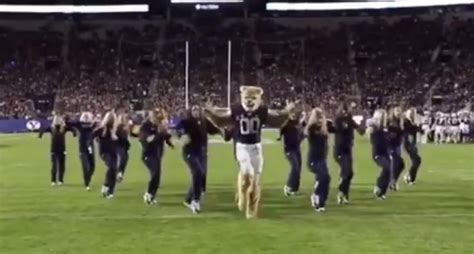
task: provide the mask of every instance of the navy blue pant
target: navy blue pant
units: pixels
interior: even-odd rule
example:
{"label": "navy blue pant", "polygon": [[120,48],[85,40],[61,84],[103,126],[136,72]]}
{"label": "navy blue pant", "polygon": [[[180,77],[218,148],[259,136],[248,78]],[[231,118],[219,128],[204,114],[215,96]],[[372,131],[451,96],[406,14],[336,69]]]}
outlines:
{"label": "navy blue pant", "polygon": [[314,194],[318,196],[319,198],[319,205],[320,207],[324,207],[329,194],[330,181],[330,177],[328,168],[326,160],[322,159],[324,160],[310,160],[308,164],[309,167],[311,172],[315,174],[316,181],[314,190]]}
{"label": "navy blue pant", "polygon": [[121,172],[123,175],[125,172],[125,170],[128,163],[129,156],[128,151],[127,149],[123,147],[119,147],[118,150],[118,172]]}
{"label": "navy blue pant", "polygon": [[65,164],[65,152],[53,152],[51,155],[51,161],[52,165],[51,172],[51,182],[64,182]]}
{"label": "navy blue pant", "polygon": [[398,181],[399,177],[405,166],[404,161],[401,154],[401,146],[393,146],[395,147],[390,147],[389,152],[391,159],[391,170],[392,174],[391,178],[394,182]]}
{"label": "navy blue pant", "polygon": [[391,176],[391,165],[390,158],[386,155],[375,155],[373,159],[380,168],[381,166],[381,171],[378,178],[377,177],[377,181],[376,185],[380,190],[380,195],[385,195],[387,191],[390,182]]}
{"label": "navy blue pant", "polygon": [[207,183],[208,162],[207,146],[204,146],[200,157],[200,162],[202,166],[203,170],[203,175],[202,188],[202,192],[204,192],[206,191]]}
{"label": "navy blue pant", "polygon": [[83,173],[84,186],[89,186],[93,175],[95,170],[95,155],[93,150],[89,153],[89,152],[82,153],[81,152],[80,157]]}
{"label": "navy blue pant", "polygon": [[410,158],[412,163],[410,168],[409,170],[409,174],[411,181],[415,181],[417,176],[418,170],[421,164],[421,158],[418,153],[418,150],[415,144],[405,144],[405,149],[407,152]]}
{"label": "navy blue pant", "polygon": [[341,192],[348,198],[349,196],[351,181],[354,175],[353,170],[353,164],[352,151],[348,151],[350,152],[342,153],[337,153],[334,155],[335,159],[338,164],[340,168],[340,181],[338,189]]}
{"label": "navy blue pant", "polygon": [[106,175],[105,179],[104,186],[108,187],[109,189],[107,194],[113,194],[114,192],[115,187],[116,183],[116,178],[117,170],[118,158],[116,153],[102,153],[101,156],[107,168],[106,173]]}
{"label": "navy blue pant", "polygon": [[301,153],[299,149],[289,150],[289,149],[284,151],[287,159],[290,164],[290,169],[286,185],[293,191],[295,192],[299,190],[300,184],[301,169],[302,165]]}
{"label": "navy blue pant", "polygon": [[186,202],[189,203],[192,201],[200,201],[201,196],[202,192],[202,187],[204,176],[204,170],[201,161],[200,154],[196,154],[184,153],[183,155],[184,159],[190,170],[191,174],[192,182],[185,199]]}
{"label": "navy blue pant", "polygon": [[142,158],[143,161],[149,171],[150,175],[150,179],[148,185],[147,192],[152,195],[153,199],[155,197],[161,181],[161,158],[157,156],[147,156]]}

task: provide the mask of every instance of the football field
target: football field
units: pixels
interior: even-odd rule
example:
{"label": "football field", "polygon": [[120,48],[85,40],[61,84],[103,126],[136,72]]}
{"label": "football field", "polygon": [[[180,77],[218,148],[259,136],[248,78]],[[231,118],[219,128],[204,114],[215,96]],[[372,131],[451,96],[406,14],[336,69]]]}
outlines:
{"label": "football field", "polygon": [[[232,145],[221,142],[213,137],[209,152],[209,169],[208,190],[202,202],[202,213],[194,216],[182,203],[190,182],[189,172],[181,158],[181,150],[179,146],[175,150],[167,149],[164,157],[162,181],[158,196],[159,206],[146,206],[142,199],[148,179],[148,173],[140,159],[141,147],[134,138],[125,180],[117,186],[115,199],[104,200],[99,193],[105,174],[104,163],[96,156],[97,166],[91,191],[87,192],[83,187],[77,140],[68,134],[65,185],[60,187],[50,187],[49,134],[39,140],[34,134],[0,135],[0,254],[55,254],[78,253],[82,254],[157,253],[173,254],[184,253],[223,253],[345,253],[349,254],[388,253],[474,253],[474,145],[424,145],[419,148],[423,160],[416,186],[408,186],[401,182],[399,192],[390,192],[386,201],[375,201],[372,192],[379,170],[371,159],[369,141],[364,137],[358,137],[354,150],[355,171],[350,206],[336,205],[338,170],[331,156],[328,161],[332,178],[330,197],[324,214],[313,212],[309,200],[315,178],[303,164],[302,189],[299,196],[284,197],[282,188],[286,180],[289,166],[282,151],[282,145],[275,141],[276,132],[265,132],[265,165],[263,175],[263,192],[260,219],[246,220],[236,207],[234,200],[237,166],[234,160]],[[409,160],[405,155],[405,163],[410,164]]]}

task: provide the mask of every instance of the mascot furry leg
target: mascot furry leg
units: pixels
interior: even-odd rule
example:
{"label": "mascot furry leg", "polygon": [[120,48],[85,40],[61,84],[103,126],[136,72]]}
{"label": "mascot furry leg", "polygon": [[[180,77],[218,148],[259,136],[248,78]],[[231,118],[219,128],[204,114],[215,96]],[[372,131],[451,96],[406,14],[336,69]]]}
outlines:
{"label": "mascot furry leg", "polygon": [[238,191],[236,197],[238,208],[240,211],[244,212],[246,209],[247,204],[249,199],[247,197],[247,193],[251,183],[249,175],[239,171],[237,184],[238,188]]}
{"label": "mascot furry leg", "polygon": [[247,190],[246,197],[247,198],[246,217],[247,219],[256,218],[258,215],[259,204],[261,195],[261,190],[259,180],[259,176],[257,175],[251,175],[250,174],[249,179],[250,184]]}
{"label": "mascot furry leg", "polygon": [[259,200],[260,200],[260,194],[259,177],[249,172],[253,172],[254,171],[245,170],[241,170],[238,175],[237,184],[238,188],[237,197],[237,205],[239,210],[245,213],[247,219],[257,217]]}

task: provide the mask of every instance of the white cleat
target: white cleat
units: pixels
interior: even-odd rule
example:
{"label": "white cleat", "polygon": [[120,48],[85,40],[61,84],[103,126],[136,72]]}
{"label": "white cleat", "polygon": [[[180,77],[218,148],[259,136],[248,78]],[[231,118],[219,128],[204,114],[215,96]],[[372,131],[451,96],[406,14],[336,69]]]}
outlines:
{"label": "white cleat", "polygon": [[114,198],[114,195],[112,194],[108,194],[104,197],[107,199],[111,199]]}
{"label": "white cleat", "polygon": [[190,203],[189,203],[185,201],[182,203],[189,209],[190,209],[193,214],[198,214],[200,211],[200,206],[199,202],[193,201]]}
{"label": "white cleat", "polygon": [[347,197],[344,193],[340,192],[339,192],[337,196],[337,200],[338,204],[343,205],[345,205],[349,204],[349,201]]}
{"label": "white cleat", "polygon": [[86,191],[90,191],[91,189],[91,187],[90,186],[86,186],[85,190],[86,188]]}
{"label": "white cleat", "polygon": [[55,187],[56,186],[57,186],[56,182],[51,182],[51,186]]}
{"label": "white cleat", "polygon": [[193,213],[197,214],[200,213],[201,209],[200,207],[200,203],[197,201],[192,201],[191,206],[192,204],[193,209]]}
{"label": "white cleat", "polygon": [[382,194],[380,194],[381,191],[379,187],[376,186],[374,189],[374,194],[376,198],[376,199],[381,200],[385,200],[386,198],[386,196]]}
{"label": "white cleat", "polygon": [[105,198],[107,198],[109,189],[110,188],[106,186],[102,186],[101,191],[102,196]]}
{"label": "white cleat", "polygon": [[154,204],[154,202],[156,203],[158,202],[154,199],[153,198],[151,194],[147,193],[145,193],[143,197],[143,199],[145,203],[145,204],[150,205]]}
{"label": "white cleat", "polygon": [[408,185],[414,185],[415,183],[416,182],[412,181],[410,175],[407,173],[404,177],[405,183]]}
{"label": "white cleat", "polygon": [[292,190],[291,188],[285,185],[283,188],[284,195],[288,197],[291,196],[295,196],[297,193],[293,191]]}
{"label": "white cleat", "polygon": [[122,172],[118,172],[117,177],[117,182],[119,182],[119,183],[123,181],[123,173]]}
{"label": "white cleat", "polygon": [[325,212],[325,207],[319,207],[315,209],[316,212],[321,213]]}
{"label": "white cleat", "polygon": [[58,186],[62,186],[63,184],[63,182],[58,182],[57,184]]}
{"label": "white cleat", "polygon": [[325,207],[320,206],[319,196],[314,194],[312,194],[310,198],[312,207],[313,207],[316,212],[321,213],[319,212],[323,212],[325,211]]}

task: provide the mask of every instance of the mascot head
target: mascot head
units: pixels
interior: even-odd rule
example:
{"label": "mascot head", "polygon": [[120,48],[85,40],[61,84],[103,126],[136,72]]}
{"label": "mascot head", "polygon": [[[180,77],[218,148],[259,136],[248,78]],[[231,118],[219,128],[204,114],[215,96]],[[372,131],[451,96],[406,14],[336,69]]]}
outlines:
{"label": "mascot head", "polygon": [[260,106],[262,102],[262,99],[263,89],[259,87],[253,86],[241,86],[240,89],[241,99],[241,103],[243,107],[246,111],[253,111],[257,110]]}

